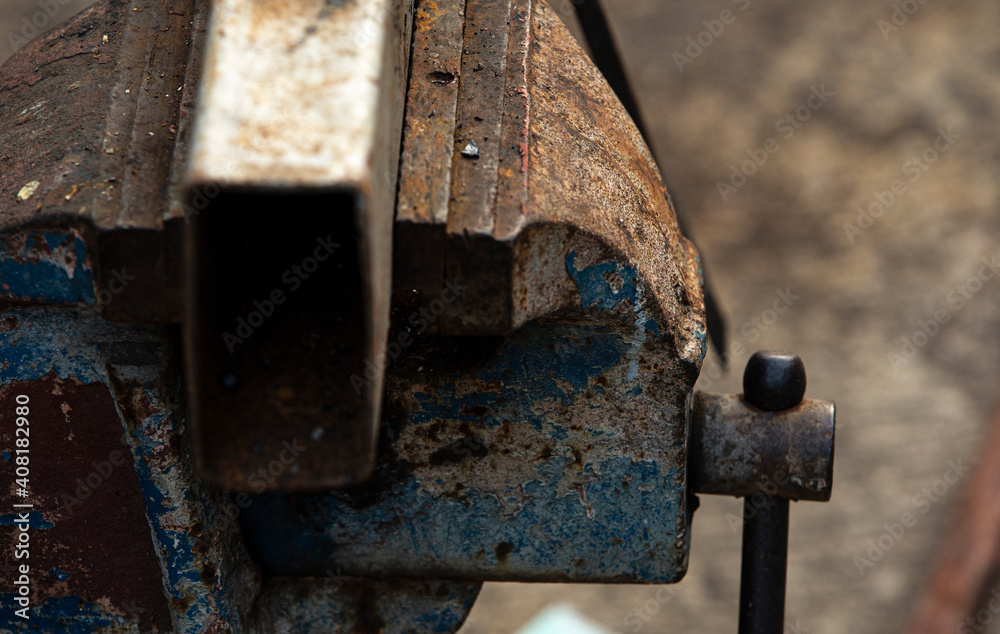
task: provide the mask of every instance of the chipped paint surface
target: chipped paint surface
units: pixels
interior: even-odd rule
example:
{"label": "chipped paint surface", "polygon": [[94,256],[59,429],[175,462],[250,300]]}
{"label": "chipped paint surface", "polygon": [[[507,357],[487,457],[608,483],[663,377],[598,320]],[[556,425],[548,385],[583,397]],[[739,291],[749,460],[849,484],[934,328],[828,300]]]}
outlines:
{"label": "chipped paint surface", "polygon": [[185,432],[186,423],[179,377],[171,373],[169,343],[161,333],[118,347],[106,363],[109,386],[115,397],[119,413],[125,423],[155,542],[165,575],[175,623],[175,633],[225,631],[231,626],[238,631],[244,629],[256,583],[255,573],[242,545],[235,522],[222,512],[224,505],[232,505],[226,492],[203,484],[195,477],[189,436]]}
{"label": "chipped paint surface", "polygon": [[3,237],[0,241],[0,298],[27,302],[96,304],[96,297],[93,273],[84,237],[76,229],[49,229],[26,231]]}
{"label": "chipped paint surface", "polygon": [[[255,578],[241,546],[237,525],[220,512],[229,497],[200,484],[194,476],[185,432],[176,362],[170,363],[170,342],[165,328],[111,323],[85,310],[70,308],[21,308],[0,312],[0,346],[5,350],[0,366],[0,390],[43,382],[58,401],[47,407],[44,399],[32,397],[40,411],[74,424],[59,451],[69,459],[89,455],[82,444],[104,436],[112,444],[110,450],[97,448],[97,461],[119,464],[109,476],[134,482],[134,494],[138,507],[114,521],[128,520],[139,527],[135,537],[147,540],[152,577],[133,567],[115,574],[122,583],[133,586],[148,581],[163,604],[167,622],[177,632],[220,632],[246,622]],[[36,600],[31,623],[62,624],[51,631],[130,631],[137,617],[147,632],[152,608],[144,600],[119,593],[118,605],[92,597],[79,603],[71,588],[124,557],[122,538],[67,539],[64,528],[72,520],[84,517],[111,483],[104,467],[101,480],[82,474],[92,491],[71,488],[67,494],[83,500],[82,505],[55,491],[54,497],[43,499],[36,527],[59,537],[56,548],[114,548],[116,553],[66,562],[57,555],[44,570],[56,570],[57,574],[35,572],[33,583],[47,587],[46,601]],[[126,432],[122,439],[95,428],[99,422]]]}
{"label": "chipped paint surface", "polygon": [[[108,388],[98,379],[100,359],[93,354],[99,344],[91,341],[74,349],[72,342],[96,333],[86,329],[75,329],[72,321],[49,319],[53,311],[23,309],[0,312],[0,347],[6,354],[2,362],[19,361],[0,381],[0,401],[11,403],[16,395],[26,396],[30,426],[30,474],[27,497],[14,497],[13,487],[0,487],[0,503],[5,509],[18,502],[33,504],[27,519],[30,553],[28,574],[31,583],[32,625],[52,619],[72,624],[75,632],[124,621],[146,631],[169,629],[172,620],[163,591],[161,567],[155,556],[141,490]],[[16,439],[12,425],[0,428],[0,454],[15,454]],[[0,522],[11,527],[0,529],[0,545],[8,553],[14,536],[13,518],[2,518]],[[11,462],[2,469],[13,481]],[[57,348],[45,347],[44,342],[56,342]],[[53,336],[41,337],[48,330]]]}
{"label": "chipped paint surface", "polygon": [[356,489],[330,494],[262,495],[243,515],[249,548],[265,571],[275,574],[315,574],[327,567],[341,568],[345,574],[436,576],[467,579],[604,582],[676,582],[685,572],[688,538],[685,491],[685,404],[690,385],[674,383],[662,369],[679,363],[670,344],[646,318],[636,319],[643,282],[623,267],[607,262],[579,271],[581,302],[592,307],[590,312],[536,321],[502,339],[437,339],[415,344],[411,359],[391,368],[379,468],[371,483]]}

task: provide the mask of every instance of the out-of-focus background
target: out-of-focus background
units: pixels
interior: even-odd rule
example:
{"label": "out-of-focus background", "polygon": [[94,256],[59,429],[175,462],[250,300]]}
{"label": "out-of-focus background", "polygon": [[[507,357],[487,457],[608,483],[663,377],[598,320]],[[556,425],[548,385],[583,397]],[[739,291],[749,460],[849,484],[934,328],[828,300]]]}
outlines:
{"label": "out-of-focus background", "polygon": [[[808,395],[838,402],[838,431],[834,496],[829,504],[801,503],[792,505],[786,633],[864,633],[902,632],[934,552],[966,490],[970,474],[953,475],[974,462],[1000,386],[1000,276],[983,263],[1000,266],[1000,4],[987,0],[952,3],[936,0],[797,2],[790,0],[605,0],[660,160],[728,319],[729,337],[749,350],[788,347],[804,357],[809,375]],[[486,584],[464,634],[511,633],[552,602],[567,603],[612,632],[735,633],[740,557],[739,500],[704,497],[694,519],[690,572],[679,585],[668,587]],[[0,0],[0,61],[10,55],[33,16],[46,15],[39,0]],[[737,393],[748,352],[731,358],[726,374],[713,351],[706,360],[700,389]],[[37,29],[50,29],[90,3],[86,0],[57,1],[59,11]],[[906,512],[917,520],[901,534],[884,535]],[[792,298],[790,309],[778,314],[771,309],[780,292]],[[571,0],[553,0],[554,9],[571,21]],[[982,631],[1000,632],[996,613]]]}

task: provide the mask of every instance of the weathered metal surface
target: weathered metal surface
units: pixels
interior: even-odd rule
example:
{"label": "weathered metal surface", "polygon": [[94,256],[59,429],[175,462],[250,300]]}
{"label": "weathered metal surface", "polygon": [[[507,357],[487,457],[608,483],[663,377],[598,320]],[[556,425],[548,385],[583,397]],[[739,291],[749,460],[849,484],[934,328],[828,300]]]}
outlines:
{"label": "weathered metal surface", "polygon": [[[31,503],[28,558],[3,561],[12,567],[5,572],[3,627],[27,631],[96,631],[103,628],[168,631],[172,624],[161,581],[161,571],[150,536],[140,484],[132,467],[130,452],[109,391],[101,381],[102,370],[94,343],[79,345],[74,336],[83,333],[72,324],[37,310],[13,310],[0,313],[0,347],[5,351],[0,372],[0,402],[5,403],[4,425],[0,433],[0,465],[6,485],[0,489],[4,555],[13,553],[20,533],[13,504]],[[16,436],[13,420],[16,395],[29,396],[29,496],[15,497]],[[31,594],[30,620],[22,620],[12,614],[14,567],[28,563]]]}
{"label": "weathered metal surface", "polygon": [[260,618],[256,631],[265,634],[280,632],[294,632],[304,634],[389,634],[434,633],[449,634],[459,630],[481,588],[481,583],[471,583],[394,579],[382,581],[346,577],[332,574],[321,578],[273,579],[268,582],[258,603]]}
{"label": "weathered metal surface", "polygon": [[[407,219],[442,233],[445,246],[445,279],[440,291],[396,296],[379,464],[370,483],[336,493],[263,494],[242,517],[252,554],[268,574],[315,575],[330,567],[358,576],[601,582],[662,582],[679,580],[686,568],[689,519],[686,476],[687,400],[704,354],[704,318],[696,253],[678,231],[655,165],[621,105],[560,22],[544,4],[467,2],[452,161],[451,199],[446,223],[429,213]],[[434,161],[441,154],[429,150],[420,160]],[[411,89],[439,88],[413,81]]]}
{"label": "weathered metal surface", "polygon": [[835,408],[833,402],[806,399],[791,409],[768,413],[745,402],[741,395],[710,394],[699,392],[694,394],[691,428],[690,474],[693,490],[702,493],[748,497],[761,493],[794,500],[828,501],[832,492],[834,454]]}
{"label": "weathered metal surface", "polygon": [[[38,231],[76,232],[85,242],[83,251],[90,255],[93,279],[90,297],[111,285],[123,269],[143,282],[123,287],[112,302],[88,302],[87,292],[68,297],[56,280],[51,283],[52,295],[27,294],[32,301],[51,303],[66,301],[88,303],[112,320],[174,322],[179,320],[179,282],[176,234],[163,231],[167,188],[184,142],[176,136],[183,119],[182,99],[193,97],[194,89],[187,77],[193,49],[189,43],[202,20],[200,1],[189,0],[101,0],[61,27],[25,46],[0,68],[0,91],[3,95],[0,124],[0,233],[6,237]],[[36,288],[48,283],[36,277]]]}
{"label": "weathered metal surface", "polygon": [[[575,0],[572,5],[588,49],[596,65],[633,120],[637,129],[650,147],[651,152],[655,155],[655,148],[645,126],[614,38],[600,0]],[[702,292],[704,300],[708,337],[719,355],[723,369],[727,364],[726,328],[724,314],[713,294],[707,272],[702,268]],[[676,216],[678,228],[683,235],[689,236],[682,212],[677,211]],[[668,202],[676,210],[680,209],[675,195],[667,191]],[[670,184],[665,174],[661,174],[665,186],[670,190]]]}
{"label": "weathered metal surface", "polygon": [[[246,624],[256,584],[252,566],[247,559],[227,494],[206,487],[194,479],[179,390],[179,368],[170,351],[177,343],[163,327],[114,324],[81,309],[21,308],[0,312],[0,347],[5,352],[0,366],[0,401],[12,404],[17,393],[30,395],[31,447],[30,501],[34,504],[31,557],[32,609],[30,622],[4,616],[3,627],[33,631],[136,631],[219,632]],[[0,432],[0,470],[13,471],[13,432],[9,426]],[[5,509],[11,507],[14,488],[0,491]]]}
{"label": "weathered metal surface", "polygon": [[[421,168],[447,175],[446,188],[411,178],[399,201],[420,200],[409,222],[442,246],[424,261],[427,244],[399,242],[397,253],[427,268],[414,274],[420,294],[397,295],[389,323],[391,226],[409,29],[407,1],[339,2],[216,2],[200,113],[181,204],[169,205],[167,232],[151,221],[114,242],[96,223],[133,221],[104,204],[76,229],[84,241],[96,229],[98,246],[80,251],[78,265],[59,268],[63,296],[90,270],[107,279],[109,253],[149,252],[143,269],[170,270],[156,246],[171,241],[170,228],[187,222],[186,356],[196,429],[192,440],[208,477],[229,487],[265,495],[228,499],[193,476],[168,336],[163,329],[113,326],[79,310],[31,311],[33,323],[19,335],[49,356],[32,356],[37,367],[85,367],[90,384],[107,384],[128,434],[173,626],[177,631],[240,629],[332,629],[339,621],[394,631],[432,631],[460,625],[482,579],[599,582],[673,582],[686,571],[689,534],[687,402],[705,351],[704,318],[696,253],[678,230],[655,164],[620,104],[550,9],[541,1],[473,2],[463,31],[442,7],[426,6],[426,50],[447,56],[440,71],[425,57],[411,86],[410,121],[423,104],[442,103],[445,117],[454,94],[454,122],[410,127],[431,151],[410,156],[413,177]],[[375,581],[310,589],[286,579],[265,587],[257,616],[247,614],[258,581],[245,557],[232,515],[239,515],[255,559],[268,575],[443,578],[469,583]],[[380,457],[371,482],[341,491],[302,492],[360,482],[373,465],[380,420]],[[7,259],[39,258],[37,238]],[[185,118],[169,156],[182,157]],[[159,177],[167,191],[177,191],[177,171]],[[132,174],[133,191],[158,177]],[[21,205],[53,190],[41,184]],[[384,373],[387,404],[379,418]],[[52,245],[69,254],[69,238]],[[159,285],[141,285],[147,300]],[[126,33],[136,47],[142,29]]]}
{"label": "weathered metal surface", "polygon": [[[496,238],[509,239],[523,234],[515,249],[513,324],[518,324],[538,313],[579,301],[561,262],[552,262],[562,232],[551,227],[569,227],[597,242],[608,257],[634,269],[646,290],[634,307],[636,316],[654,320],[664,335],[676,337],[676,359],[699,367],[704,353],[704,310],[697,253],[679,231],[654,160],[631,121],[609,87],[550,8],[541,1],[533,9],[527,75],[530,116],[526,164],[529,201],[522,210],[513,205],[497,206]],[[595,262],[580,255],[577,270]],[[524,179],[519,169],[512,178]],[[525,121],[511,122],[523,128]],[[514,99],[526,98],[515,91]]]}
{"label": "weathered metal surface", "polygon": [[109,387],[128,438],[146,505],[146,513],[162,568],[175,633],[243,631],[249,628],[251,605],[260,585],[259,575],[246,552],[236,519],[239,509],[228,492],[203,484],[195,475],[190,434],[186,433],[185,403],[181,382],[177,340],[162,331],[151,331],[144,337],[134,335],[100,345]]}
{"label": "weathered metal surface", "polygon": [[[406,222],[426,225],[428,234],[445,244],[446,278],[467,284],[470,290],[447,308],[439,326],[450,334],[505,334],[532,320],[558,310],[580,306],[574,284],[565,267],[566,256],[573,250],[586,266],[610,259],[634,269],[650,290],[645,300],[649,317],[677,331],[679,357],[699,365],[703,348],[704,316],[696,252],[680,234],[655,163],[625,110],[564,26],[545,3],[525,0],[511,3],[468,2],[452,156],[452,199],[445,222],[436,214],[409,215]],[[428,146],[406,146],[423,162],[441,161],[439,151]],[[423,192],[402,181],[400,199],[420,198]],[[430,260],[427,271],[410,275],[428,279],[436,274],[437,260]],[[438,87],[412,82],[410,101],[419,101],[413,93]],[[421,248],[412,241],[396,244],[397,252]],[[471,140],[477,144],[477,157],[463,151]],[[406,120],[426,115],[411,109]],[[420,59],[421,49],[414,49],[414,64]],[[418,255],[406,259],[419,266]]]}
{"label": "weathered metal surface", "polygon": [[[410,40],[411,8],[409,0],[333,3],[320,0],[222,1],[214,4],[187,181],[189,205],[198,211],[187,229],[185,289],[186,359],[198,461],[203,476],[236,490],[256,490],[255,481],[276,490],[319,489],[358,483],[370,475],[374,461],[391,293],[392,223]],[[259,479],[286,446],[310,439],[319,443],[293,466]]]}
{"label": "weathered metal surface", "polygon": [[459,85],[465,0],[443,0],[420,3],[415,9],[410,75],[400,165],[400,180],[394,240],[405,248],[395,248],[393,284],[395,288],[431,290],[440,288],[444,269],[443,235],[432,226],[447,222],[451,186],[451,160],[453,152],[457,98]]}
{"label": "weathered metal surface", "polygon": [[390,368],[378,469],[369,484],[333,493],[267,494],[257,498],[242,517],[250,551],[267,574],[316,576],[329,568],[357,576],[589,582],[669,582],[679,580],[686,568],[689,526],[685,464],[686,454],[685,396],[669,373],[656,371],[670,363],[671,341],[648,321],[643,343],[636,343],[633,304],[641,291],[633,271],[601,265],[576,271],[572,260],[566,264],[579,281],[582,302],[592,308],[592,314],[556,316],[530,323],[507,337],[435,337],[426,332],[439,306],[397,306],[391,340],[404,341],[405,349]]}
{"label": "weathered metal surface", "polygon": [[[462,55],[452,163],[451,201],[446,220],[450,233],[467,229],[471,233],[488,233],[492,228],[492,214],[482,212],[492,209],[496,195],[501,147],[501,129],[504,124],[503,109],[508,78],[507,71],[508,46],[511,0],[490,1],[470,0],[466,5]],[[470,142],[476,146],[476,152],[463,152]]]}

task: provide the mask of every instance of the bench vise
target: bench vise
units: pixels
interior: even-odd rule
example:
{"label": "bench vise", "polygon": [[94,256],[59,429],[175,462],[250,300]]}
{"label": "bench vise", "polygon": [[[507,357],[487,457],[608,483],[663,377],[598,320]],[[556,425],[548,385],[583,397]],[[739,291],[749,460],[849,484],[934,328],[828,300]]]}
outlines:
{"label": "bench vise", "polygon": [[[834,404],[803,398],[806,373],[795,355],[758,352],[747,367],[742,395],[705,394],[693,390],[707,349],[700,256],[681,232],[657,165],[636,125],[594,64],[544,0],[214,0],[101,0],[62,27],[32,42],[0,68],[0,523],[8,527],[4,558],[27,533],[31,557],[3,566],[0,626],[15,631],[456,632],[485,581],[673,584],[685,576],[697,493],[747,497],[741,631],[781,631],[789,500],[828,501],[833,480]],[[31,443],[18,443],[15,407],[23,406]],[[28,476],[23,496],[13,484],[20,465]],[[30,621],[6,608],[30,605]]]}

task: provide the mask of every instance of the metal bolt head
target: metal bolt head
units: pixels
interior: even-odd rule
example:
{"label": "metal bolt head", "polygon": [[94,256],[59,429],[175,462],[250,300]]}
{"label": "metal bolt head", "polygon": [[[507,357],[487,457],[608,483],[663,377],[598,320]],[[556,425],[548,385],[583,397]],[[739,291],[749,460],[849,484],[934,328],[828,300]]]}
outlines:
{"label": "metal bolt head", "polygon": [[748,361],[743,378],[744,399],[753,406],[766,411],[778,411],[792,408],[802,401],[806,388],[806,376],[804,364],[799,356],[789,351],[757,351]]}

